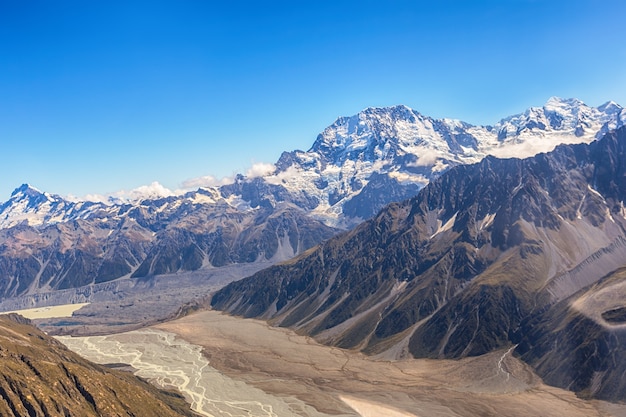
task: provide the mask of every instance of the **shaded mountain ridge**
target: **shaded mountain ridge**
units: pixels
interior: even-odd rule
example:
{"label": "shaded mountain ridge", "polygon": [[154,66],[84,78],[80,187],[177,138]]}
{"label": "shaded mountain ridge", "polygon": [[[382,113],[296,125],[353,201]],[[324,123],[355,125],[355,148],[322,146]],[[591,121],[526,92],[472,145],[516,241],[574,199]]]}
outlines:
{"label": "shaded mountain ridge", "polygon": [[[626,264],[626,211],[623,204],[626,197],[626,129],[621,128],[590,144],[560,145],[552,152],[522,160],[487,157],[477,164],[455,167],[427,185],[415,198],[389,205],[373,219],[308,251],[299,257],[260,272],[247,279],[230,284],[213,296],[212,306],[241,316],[264,318],[277,325],[294,328],[325,343],[394,358],[410,355],[417,357],[454,358],[478,355],[519,343],[518,352],[545,377],[553,362],[547,361],[546,349],[554,356],[572,357],[583,363],[585,355],[575,355],[582,342],[570,337],[558,352],[551,347],[551,334],[568,320],[589,319],[614,338],[620,328],[607,326],[596,310],[574,308],[580,294],[601,285],[606,276]],[[582,374],[559,372],[550,382],[611,400],[624,400],[623,392],[605,388],[617,375],[601,360],[595,362],[599,368]],[[625,350],[613,342],[611,359],[626,361]],[[615,310],[624,307],[619,300],[607,306],[598,301],[595,309]],[[533,332],[523,330],[532,320],[544,323]],[[554,319],[546,319],[556,311],[568,311]],[[568,362],[575,370],[578,363]]]}

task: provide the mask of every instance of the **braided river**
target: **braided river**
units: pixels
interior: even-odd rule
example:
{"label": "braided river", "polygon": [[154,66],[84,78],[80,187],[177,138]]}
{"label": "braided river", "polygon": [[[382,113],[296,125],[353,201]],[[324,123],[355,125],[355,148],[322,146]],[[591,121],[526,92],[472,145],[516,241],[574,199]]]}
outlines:
{"label": "braided river", "polygon": [[243,382],[234,380],[220,373],[209,365],[208,361],[202,354],[202,348],[187,342],[168,332],[151,329],[145,329],[123,333],[103,336],[76,337],[60,336],[56,338],[74,351],[91,361],[102,364],[124,363],[134,367],[136,375],[164,388],[174,388],[180,391],[191,404],[191,409],[204,416],[261,417],[272,417],[297,415],[316,416],[325,416],[313,408],[296,399],[273,396]]}

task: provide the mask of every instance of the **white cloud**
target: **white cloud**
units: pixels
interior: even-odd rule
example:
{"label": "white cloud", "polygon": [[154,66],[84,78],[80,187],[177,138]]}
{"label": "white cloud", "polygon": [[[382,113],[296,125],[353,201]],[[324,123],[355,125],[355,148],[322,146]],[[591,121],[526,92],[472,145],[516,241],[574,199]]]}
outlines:
{"label": "white cloud", "polygon": [[406,182],[423,184],[424,185],[428,183],[428,179],[422,175],[418,174],[412,174],[403,172],[393,171],[388,173],[389,177],[394,178],[398,181],[402,183],[408,183]]}
{"label": "white cloud", "polygon": [[109,202],[109,198],[105,195],[97,194],[88,194],[83,197],[67,196],[68,200],[75,202],[82,201],[86,201],[102,203],[107,203]]}
{"label": "white cloud", "polygon": [[287,170],[280,172],[276,175],[271,176],[267,176],[265,179],[268,183],[277,185],[282,183],[283,181],[287,181],[298,176],[302,175],[301,171],[292,165],[293,166],[288,167]]}
{"label": "white cloud", "polygon": [[85,197],[86,198],[81,198],[76,196],[72,194],[68,194],[68,195],[63,196],[64,199],[71,202],[81,202],[86,200],[89,201],[95,201],[93,200],[89,200]]}
{"label": "white cloud", "polygon": [[[67,196],[72,201],[89,201],[105,203],[133,201],[151,198],[157,198],[182,194],[188,191],[195,190],[202,187],[211,188],[234,183],[234,176],[218,178],[210,175],[203,176],[189,179],[182,182],[179,189],[173,191],[165,187],[156,181],[148,185],[141,186],[129,191],[123,190],[103,195],[101,194],[89,194],[81,198],[73,196]],[[276,169],[275,164],[265,163],[254,163],[248,170],[245,175],[249,178],[262,177],[271,175]],[[272,177],[277,183],[282,181],[283,178],[290,177],[296,174],[291,173],[282,173],[277,177]]]}
{"label": "white cloud", "polygon": [[449,168],[448,164],[442,160],[437,160],[435,164],[432,168],[432,172],[441,172]]}
{"label": "white cloud", "polygon": [[176,195],[176,193],[165,187],[156,181],[148,185],[144,185],[131,190],[130,191],[122,190],[116,192],[103,195],[99,194],[89,194],[82,198],[71,197],[74,201],[79,200],[105,203],[131,201],[135,201],[145,199],[152,199]]}
{"label": "white cloud", "polygon": [[585,136],[579,137],[569,134],[556,135],[551,137],[547,137],[543,134],[528,134],[517,139],[514,143],[507,141],[494,148],[486,149],[486,153],[501,158],[524,158],[533,156],[539,153],[552,151],[558,144],[566,144],[589,143],[594,140],[594,136]]}
{"label": "white cloud", "polygon": [[376,161],[372,164],[372,171],[383,171],[387,162],[387,161],[381,159]]}
{"label": "white cloud", "polygon": [[437,159],[441,157],[441,153],[434,149],[430,149],[424,148],[419,151],[418,160],[414,163],[410,165],[413,166],[418,167],[425,166],[431,166],[436,163]]}
{"label": "white cloud", "polygon": [[246,172],[246,176],[250,178],[263,177],[272,174],[276,168],[274,164],[261,162],[253,164],[251,168]]}
{"label": "white cloud", "polygon": [[217,187],[223,185],[230,184],[234,182],[234,177],[223,177],[219,179],[210,175],[188,179],[182,182],[181,187],[186,190],[193,190],[197,189],[201,187]]}
{"label": "white cloud", "polygon": [[175,193],[162,185],[159,182],[155,181],[150,184],[138,187],[132,190],[128,194],[129,198],[135,200],[146,198],[154,198],[165,197],[175,195]]}
{"label": "white cloud", "polygon": [[548,152],[554,149],[557,143],[548,141],[527,140],[529,141],[517,144],[510,144],[489,150],[487,153],[500,158],[523,158],[535,155],[542,152]]}
{"label": "white cloud", "polygon": [[[210,175],[187,179],[181,183],[181,189],[186,191],[193,190],[203,187],[218,187],[223,185],[232,184],[234,181],[234,176],[218,178]],[[268,163],[254,163],[244,175],[249,178],[261,177],[269,175],[275,170],[275,165]]]}

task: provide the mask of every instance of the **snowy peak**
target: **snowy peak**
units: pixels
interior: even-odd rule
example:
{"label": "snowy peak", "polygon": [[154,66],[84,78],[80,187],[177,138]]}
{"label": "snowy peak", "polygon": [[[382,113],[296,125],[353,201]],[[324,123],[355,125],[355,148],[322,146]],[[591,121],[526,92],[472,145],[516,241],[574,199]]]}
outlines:
{"label": "snowy peak", "polygon": [[[421,187],[453,166],[478,162],[487,155],[524,158],[553,150],[558,144],[589,143],[609,130],[622,126],[626,116],[624,109],[615,103],[609,102],[597,108],[588,106],[580,100],[551,97],[542,107],[532,107],[521,113],[504,119],[492,126],[477,126],[458,120],[446,118],[438,119],[426,116],[404,105],[382,108],[370,107],[350,117],[340,117],[320,134],[309,151],[284,152],[276,165],[277,171],[265,177],[264,181],[281,186],[305,199],[312,198],[318,202],[313,214],[336,226],[343,215],[350,217],[354,210],[346,210],[346,205],[359,194],[380,195],[386,191],[379,187],[394,189],[393,198],[401,196],[396,187],[407,185]],[[370,206],[368,217],[374,214],[386,203],[393,201],[383,198],[376,204]],[[374,177],[379,181],[374,185],[369,183]]]}
{"label": "snowy peak", "polygon": [[39,200],[48,198],[46,194],[28,184],[23,184],[14,190],[11,195],[11,200],[17,201],[30,200]]}
{"label": "snowy peak", "polygon": [[37,192],[41,193],[39,190],[31,186],[30,184],[24,183],[19,187],[14,190],[11,195],[12,196],[16,195],[17,194],[30,192],[37,193]]}
{"label": "snowy peak", "polygon": [[58,196],[39,191],[39,190],[27,184],[26,183],[14,190],[9,200],[0,206],[0,228],[10,227],[25,222],[30,225],[36,225],[41,224],[49,218],[51,213],[63,211],[65,207],[72,204]]}
{"label": "snowy peak", "polygon": [[621,106],[613,101],[609,101],[598,107],[599,111],[608,115],[614,115],[622,111],[623,109]]}
{"label": "snowy peak", "polygon": [[605,124],[611,122],[622,109],[622,107],[613,102],[609,102],[597,108],[590,107],[578,99],[564,99],[552,96],[543,107],[531,107],[523,113],[506,118],[494,126],[498,134],[498,140],[505,141],[509,138],[515,137],[518,142],[530,136],[538,136],[555,133],[583,138],[595,138],[597,134]]}
{"label": "snowy peak", "polygon": [[309,152],[317,152],[326,157],[332,159],[333,154],[339,153],[351,155],[388,141],[399,142],[405,137],[403,130],[403,126],[418,126],[424,129],[432,128],[432,120],[423,116],[419,113],[403,105],[385,108],[376,108],[370,107],[351,117],[340,117],[320,134]]}
{"label": "snowy peak", "polygon": [[370,163],[388,167],[382,169],[415,171],[414,174],[423,174],[421,169],[416,170],[411,168],[436,165],[435,172],[445,168],[446,163],[436,164],[434,155],[440,156],[442,160],[455,160],[459,163],[476,162],[460,160],[452,154],[463,155],[467,152],[471,153],[477,149],[478,139],[468,131],[472,126],[459,120],[449,119],[433,119],[403,105],[386,108],[368,108],[354,116],[340,118],[320,134],[309,152],[309,157],[320,157],[322,165],[331,164],[338,166],[350,164]]}
{"label": "snowy peak", "polygon": [[89,201],[71,201],[57,195],[43,192],[25,183],[13,191],[9,200],[0,205],[0,230],[23,224],[30,226],[38,226],[69,221],[88,217],[100,210],[114,212],[116,211],[106,204]]}
{"label": "snowy peak", "polygon": [[[370,107],[352,116],[340,117],[320,133],[309,150],[284,152],[270,172],[252,177],[238,176],[233,183],[179,195],[156,183],[117,194],[108,199],[93,199],[101,203],[75,203],[39,191],[27,185],[18,188],[9,201],[0,207],[0,227],[9,227],[27,219],[31,226],[54,220],[75,218],[82,209],[83,216],[100,208],[106,212],[116,212],[121,205],[139,206],[177,207],[183,204],[226,204],[243,211],[260,207],[273,208],[283,202],[293,204],[329,225],[347,228],[375,214],[386,204],[412,196],[422,187],[451,167],[478,162],[489,155],[505,158],[514,157],[523,158],[550,151],[560,144],[589,143],[609,131],[624,125],[626,110],[619,105],[610,101],[596,108],[588,106],[580,100],[551,97],[543,106],[530,108],[521,113],[506,118],[491,126],[479,126],[448,118],[436,119],[422,114],[404,105],[389,107]],[[92,204],[88,212],[80,204]]]}
{"label": "snowy peak", "polygon": [[499,156],[502,152],[495,148],[504,148],[511,144],[544,140],[544,145],[540,150],[532,142],[528,150],[521,154],[516,150],[517,156],[524,157],[551,150],[559,143],[589,142],[608,130],[603,126],[608,125],[613,129],[623,124],[619,118],[624,109],[613,101],[596,108],[588,106],[580,100],[552,97],[541,107],[531,107],[524,112],[504,119],[493,126],[476,126],[454,119],[433,119],[403,105],[385,108],[368,108],[351,117],[340,117],[320,134],[308,153],[312,156],[317,153],[323,163],[342,164],[346,161],[368,160],[373,161],[405,155],[413,155],[413,163],[422,156],[426,156],[419,165],[423,166],[426,160],[432,160],[435,151],[441,159],[459,163],[475,162],[488,154]]}
{"label": "snowy peak", "polygon": [[551,96],[543,107],[543,108],[549,111],[556,111],[560,110],[565,113],[571,111],[571,109],[578,109],[582,107],[589,108],[587,105],[580,100],[575,98],[569,98],[567,99],[553,96]]}

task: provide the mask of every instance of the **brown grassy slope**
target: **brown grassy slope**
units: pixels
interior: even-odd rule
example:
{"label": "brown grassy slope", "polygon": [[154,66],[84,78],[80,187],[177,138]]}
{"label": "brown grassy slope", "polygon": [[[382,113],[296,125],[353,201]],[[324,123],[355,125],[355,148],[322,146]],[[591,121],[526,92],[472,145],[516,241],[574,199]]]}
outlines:
{"label": "brown grassy slope", "polygon": [[0,315],[0,415],[5,416],[151,416],[195,416],[183,398],[177,394],[161,391],[130,373],[110,370],[105,367],[91,363],[72,352],[59,342],[32,326],[28,320],[19,315]]}

